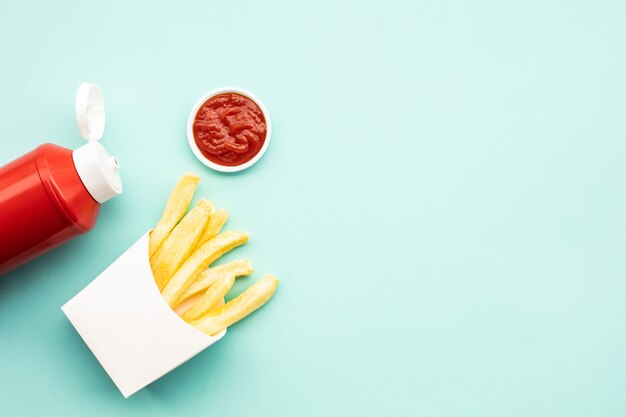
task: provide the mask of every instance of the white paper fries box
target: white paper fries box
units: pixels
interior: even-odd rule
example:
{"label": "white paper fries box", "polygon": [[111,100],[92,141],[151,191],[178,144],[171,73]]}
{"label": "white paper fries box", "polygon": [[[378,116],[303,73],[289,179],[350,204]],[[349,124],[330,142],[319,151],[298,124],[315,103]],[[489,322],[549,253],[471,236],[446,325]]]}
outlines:
{"label": "white paper fries box", "polygon": [[94,280],[63,306],[62,310],[121,392],[126,398],[185,362],[223,337],[225,330],[212,338],[182,320],[163,299],[153,278],[148,257],[148,233],[146,233]]}

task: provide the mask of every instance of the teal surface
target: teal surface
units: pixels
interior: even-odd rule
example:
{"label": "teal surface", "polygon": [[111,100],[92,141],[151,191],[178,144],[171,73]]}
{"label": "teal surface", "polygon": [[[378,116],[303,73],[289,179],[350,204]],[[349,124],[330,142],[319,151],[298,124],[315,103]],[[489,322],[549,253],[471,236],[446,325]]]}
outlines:
{"label": "teal surface", "polygon": [[[622,1],[383,1],[258,2],[40,1],[0,0],[0,165],[48,140],[74,149],[82,144],[73,116],[74,91],[81,81],[96,81],[104,90],[108,121],[103,143],[121,162],[125,194],[105,204],[94,231],[0,279],[0,415],[5,416],[454,416],[483,417],[626,416],[626,4]],[[238,293],[263,274],[274,273],[282,280],[278,293],[266,307],[231,329],[219,343],[125,401],[59,309],[158,220],[170,189],[185,170],[202,174],[199,194],[230,210],[229,228],[249,231],[252,241],[224,259],[249,258],[256,270],[254,276],[240,281],[232,293]],[[274,125],[271,147],[257,166],[237,175],[220,175],[199,164],[188,147],[185,131],[189,109],[204,92],[227,84],[249,89],[264,100]]]}

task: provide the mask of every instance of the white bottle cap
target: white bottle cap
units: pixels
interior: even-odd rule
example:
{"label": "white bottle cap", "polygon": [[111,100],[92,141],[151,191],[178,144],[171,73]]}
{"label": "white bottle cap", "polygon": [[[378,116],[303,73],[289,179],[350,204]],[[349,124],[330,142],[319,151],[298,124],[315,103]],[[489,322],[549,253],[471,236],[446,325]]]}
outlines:
{"label": "white bottle cap", "polygon": [[89,142],[74,150],[72,155],[75,167],[81,180],[92,197],[100,203],[104,202],[117,195],[122,194],[122,183],[119,174],[119,164],[116,158],[108,154],[105,148],[99,143],[99,139],[103,136],[105,124],[104,100],[100,87],[94,83],[82,83],[78,89],[75,101],[75,111],[77,123],[82,136]]}

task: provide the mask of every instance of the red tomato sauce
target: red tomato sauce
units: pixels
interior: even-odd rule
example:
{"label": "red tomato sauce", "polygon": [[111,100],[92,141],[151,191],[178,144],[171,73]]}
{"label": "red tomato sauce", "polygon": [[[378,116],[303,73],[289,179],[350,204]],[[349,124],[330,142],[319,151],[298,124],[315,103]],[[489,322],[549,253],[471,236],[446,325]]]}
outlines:
{"label": "red tomato sauce", "polygon": [[202,154],[212,162],[226,166],[238,166],[250,160],[259,153],[266,139],[267,129],[265,118],[261,110],[255,102],[241,94],[233,93],[224,93],[212,97],[203,103],[196,114],[193,125],[193,133],[195,141]]}

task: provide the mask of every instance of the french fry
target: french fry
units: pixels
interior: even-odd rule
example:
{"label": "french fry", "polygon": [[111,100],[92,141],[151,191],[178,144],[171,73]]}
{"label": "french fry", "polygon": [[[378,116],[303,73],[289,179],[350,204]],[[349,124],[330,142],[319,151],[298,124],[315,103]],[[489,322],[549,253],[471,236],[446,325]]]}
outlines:
{"label": "french fry", "polygon": [[275,291],[279,282],[277,278],[271,275],[267,275],[248,288],[241,294],[221,307],[209,312],[197,320],[190,322],[193,326],[209,335],[213,336],[229,326],[245,317],[259,308],[271,298]]}
{"label": "french fry", "polygon": [[214,306],[213,310],[214,309],[220,308],[225,305],[225,299],[223,298],[219,300],[218,300]]}
{"label": "french fry", "polygon": [[248,240],[248,235],[242,232],[234,231],[227,231],[210,240],[193,252],[191,256],[181,265],[167,284],[162,292],[163,299],[171,306],[174,306],[176,302],[180,297],[205,268],[230,250],[247,242]]}
{"label": "french fry", "polygon": [[[176,225],[174,227],[166,237],[159,248],[155,252],[150,258],[151,267],[159,256],[161,251],[166,244],[168,240],[171,235],[178,227],[183,222],[188,218],[190,213],[201,204],[203,206],[202,211],[206,211],[206,216],[204,220],[204,226],[202,226],[200,233],[192,250],[197,246],[197,242],[208,222],[211,214],[214,210],[214,206],[211,202],[204,199],[201,199],[195,207],[183,217],[181,221]],[[193,231],[195,234],[196,230],[194,227]]]}
{"label": "french fry", "polygon": [[235,277],[232,275],[224,275],[211,285],[192,307],[187,310],[181,317],[188,322],[197,319],[214,308],[214,307],[219,300],[223,300],[223,298],[233,285],[235,281]]}
{"label": "french fry", "polygon": [[171,193],[162,216],[157,225],[150,234],[149,243],[149,257],[152,257],[174,227],[178,223],[185,213],[189,205],[199,181],[200,177],[194,174],[186,173],[180,179]]}
{"label": "french fry", "polygon": [[180,266],[191,253],[195,247],[198,240],[208,220],[212,205],[205,200],[201,200],[173,229],[151,259],[151,263],[153,275],[159,289],[162,290]]}
{"label": "french fry", "polygon": [[201,246],[208,241],[218,235],[224,225],[228,219],[228,212],[224,209],[219,209],[219,210],[212,212],[209,220],[199,240],[198,239],[197,247]]}
{"label": "french fry", "polygon": [[248,260],[237,260],[213,267],[206,270],[188,287],[175,304],[179,304],[191,296],[208,288],[216,281],[225,276],[232,276],[236,278],[249,275],[253,273],[253,269]]}

